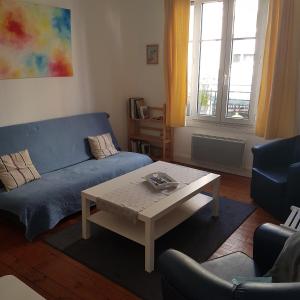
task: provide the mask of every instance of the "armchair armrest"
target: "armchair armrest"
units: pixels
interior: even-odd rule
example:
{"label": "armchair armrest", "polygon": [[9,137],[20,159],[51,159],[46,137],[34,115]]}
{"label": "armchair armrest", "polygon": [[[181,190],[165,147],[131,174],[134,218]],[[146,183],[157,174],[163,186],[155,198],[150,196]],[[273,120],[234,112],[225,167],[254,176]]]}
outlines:
{"label": "armchair armrest", "polygon": [[290,166],[288,171],[287,188],[287,198],[289,203],[288,207],[292,206],[292,205],[300,207],[300,203],[300,162],[298,162],[291,165]]}
{"label": "armchair armrest", "polygon": [[252,283],[248,283],[242,284],[237,287],[235,291],[235,299],[242,300],[282,300],[282,299],[286,300],[290,300],[299,299],[300,293],[300,283]]}
{"label": "armchair armrest", "polygon": [[232,299],[233,285],[226,281],[216,276],[202,267],[198,263],[182,253],[175,250],[168,250],[159,257],[159,268],[162,278],[162,286],[163,296],[165,300],[177,300],[181,299],[192,300],[227,300]]}
{"label": "armchair armrest", "polygon": [[282,166],[289,165],[292,158],[293,148],[294,148],[295,138],[290,138],[288,139],[278,140],[265,144],[257,145],[252,148],[252,152],[254,157],[253,162],[253,168],[260,168],[266,166],[273,166],[275,161],[276,165]]}
{"label": "armchair armrest", "polygon": [[281,251],[285,243],[289,236],[293,235],[293,232],[280,226],[268,223],[267,223],[258,227],[255,231],[253,239],[253,256],[254,260],[260,269],[261,273],[266,273],[272,267],[274,263]]}

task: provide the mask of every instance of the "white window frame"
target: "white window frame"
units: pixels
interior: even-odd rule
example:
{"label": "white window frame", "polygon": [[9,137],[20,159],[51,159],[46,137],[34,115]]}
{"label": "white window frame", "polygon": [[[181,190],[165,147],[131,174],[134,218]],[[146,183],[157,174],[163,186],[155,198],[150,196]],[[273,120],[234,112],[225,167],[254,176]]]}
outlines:
{"label": "white window frame", "polygon": [[[189,120],[207,121],[216,123],[233,125],[235,124],[252,126],[255,122],[256,110],[260,87],[261,72],[263,59],[265,35],[266,31],[268,6],[269,0],[259,0],[257,23],[256,44],[251,95],[249,106],[249,119],[240,119],[226,118],[226,108],[229,85],[229,75],[231,63],[233,28],[234,0],[194,0],[193,3],[195,11],[194,18],[193,49],[193,57],[191,81],[191,93],[189,101],[190,109],[190,115]],[[223,2],[223,16],[222,29],[221,44],[220,65],[219,72],[218,91],[216,109],[216,116],[207,116],[198,114],[197,107],[198,90],[200,66],[200,50],[202,4],[211,2]]]}

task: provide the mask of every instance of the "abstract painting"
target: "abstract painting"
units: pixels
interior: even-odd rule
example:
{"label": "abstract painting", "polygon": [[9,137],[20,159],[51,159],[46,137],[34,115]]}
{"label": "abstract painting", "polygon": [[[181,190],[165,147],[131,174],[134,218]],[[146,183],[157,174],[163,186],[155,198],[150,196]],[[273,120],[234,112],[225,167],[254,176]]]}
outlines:
{"label": "abstract painting", "polygon": [[71,11],[68,9],[52,7],[44,5],[29,3],[24,1],[12,0],[0,0],[0,79],[34,78],[41,77],[64,77],[73,75],[71,48]]}

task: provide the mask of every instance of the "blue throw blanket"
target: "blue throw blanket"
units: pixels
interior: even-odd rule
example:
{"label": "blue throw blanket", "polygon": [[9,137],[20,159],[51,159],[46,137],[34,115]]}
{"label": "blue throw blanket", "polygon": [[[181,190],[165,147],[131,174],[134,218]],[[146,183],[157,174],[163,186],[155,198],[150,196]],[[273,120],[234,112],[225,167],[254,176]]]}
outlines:
{"label": "blue throw blanket", "polygon": [[0,209],[10,212],[18,216],[20,220],[26,227],[26,238],[31,240],[39,234],[54,227],[60,220],[81,210],[81,191],[98,184],[152,163],[152,161],[148,156],[136,153],[126,152],[119,152],[118,154],[101,160],[96,160],[92,159],[55,171],[43,174],[41,179],[31,182],[16,189],[10,192],[0,192]]}

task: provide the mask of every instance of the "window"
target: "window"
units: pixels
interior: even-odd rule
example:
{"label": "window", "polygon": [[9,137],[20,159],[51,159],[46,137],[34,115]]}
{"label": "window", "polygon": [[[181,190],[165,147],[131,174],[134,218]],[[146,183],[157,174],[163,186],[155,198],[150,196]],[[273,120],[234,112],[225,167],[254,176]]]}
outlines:
{"label": "window", "polygon": [[189,104],[188,113],[200,119],[212,120],[218,122],[250,124],[254,122],[259,83],[264,36],[267,16],[267,0],[197,0],[191,3],[190,20],[190,27],[188,59],[188,96]]}

